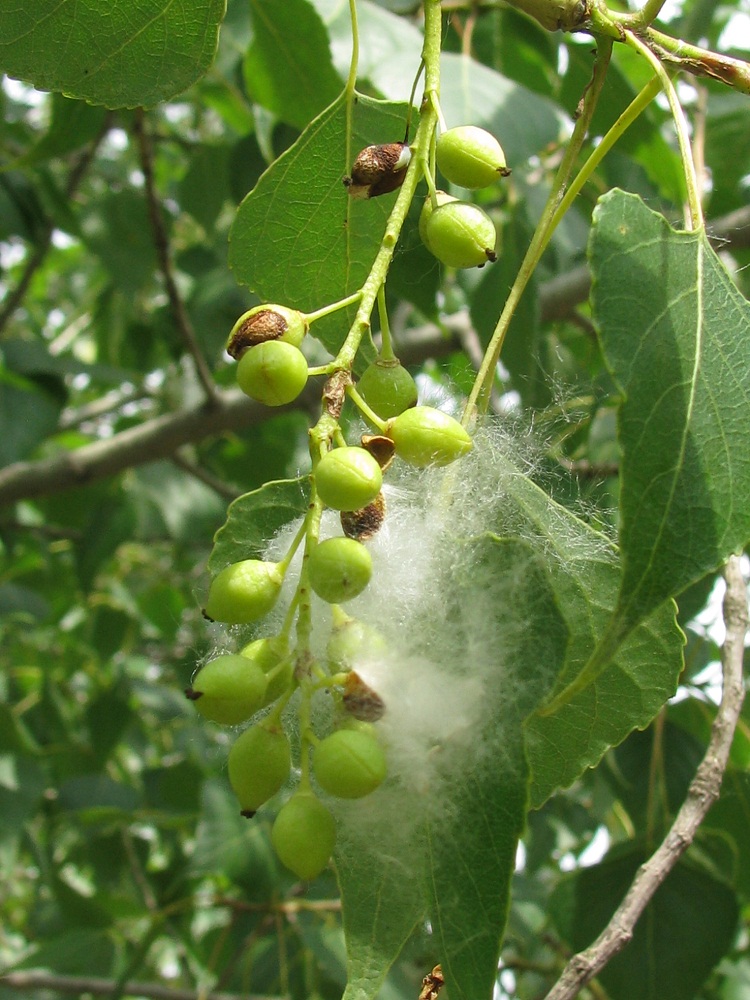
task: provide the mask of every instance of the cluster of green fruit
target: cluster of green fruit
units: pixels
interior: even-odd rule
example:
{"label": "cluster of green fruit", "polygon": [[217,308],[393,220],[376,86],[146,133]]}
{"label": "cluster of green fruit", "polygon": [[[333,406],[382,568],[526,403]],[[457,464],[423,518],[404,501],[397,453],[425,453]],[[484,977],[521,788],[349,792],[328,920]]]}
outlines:
{"label": "cluster of green fruit", "polygon": [[[420,216],[419,227],[420,236],[427,249],[444,264],[458,268],[482,267],[489,261],[496,260],[496,231],[493,222],[481,208],[469,202],[459,200],[443,191],[438,190],[427,198]],[[469,189],[480,189],[488,186],[509,173],[502,148],[497,140],[486,130],[473,126],[462,126],[442,132],[436,143],[436,160],[438,168],[450,183]]]}
{"label": "cluster of green fruit", "polygon": [[[315,877],[328,864],[336,837],[334,816],[316,792],[351,800],[371,794],[386,777],[386,759],[372,724],[384,711],[382,701],[354,671],[361,649],[376,651],[384,640],[371,629],[345,614],[340,606],[365,592],[372,574],[372,557],[365,543],[379,528],[385,514],[383,474],[395,457],[419,468],[448,465],[472,449],[471,437],[455,419],[434,408],[417,404],[417,388],[411,376],[393,355],[384,316],[384,351],[355,384],[347,372],[338,373],[335,362],[324,368],[339,391],[340,404],[346,392],[378,434],[363,437],[360,445],[347,445],[340,428],[333,387],[325,395],[327,411],[311,432],[312,486],[307,516],[285,556],[277,562],[257,558],[240,560],[217,572],[211,583],[203,614],[210,620],[234,626],[258,622],[276,606],[296,550],[305,540],[300,575],[281,634],[252,640],[239,653],[218,655],[200,669],[186,693],[204,717],[222,725],[252,724],[234,742],[228,760],[229,779],[244,815],[251,816],[288,783],[292,771],[292,748],[281,717],[293,694],[299,690],[297,710],[300,742],[298,786],[273,823],[271,841],[281,861],[303,880]],[[238,385],[249,397],[273,407],[292,402],[303,391],[311,371],[300,348],[314,318],[342,305],[338,303],[313,315],[273,303],[255,307],[241,316],[231,331],[226,351],[236,360]],[[437,191],[437,200],[428,199],[419,224],[426,244],[444,263],[463,268],[494,259],[495,227],[481,209]],[[493,137],[479,129],[455,129],[443,133],[437,141],[437,163],[449,181],[464,187],[480,187],[506,173],[502,150]],[[387,171],[403,174],[409,161],[404,143],[373,148],[363,167],[359,161],[349,189],[365,186],[367,198],[393,189],[395,184],[377,174],[385,157]],[[331,606],[332,626],[323,662],[313,655],[309,644],[311,592]],[[335,730],[321,740],[310,725],[312,697],[323,689],[334,698]],[[339,512],[344,535],[319,540],[322,511],[326,507]],[[288,637],[297,618],[297,644]]]}
{"label": "cluster of green fruit", "polygon": [[[244,815],[250,816],[288,781],[291,769],[291,747],[281,721],[281,711],[296,688],[310,698],[310,659],[291,647],[286,635],[255,639],[236,654],[223,654],[205,664],[186,693],[203,716],[222,725],[238,725],[274,705],[269,715],[240,734],[229,754],[229,778]],[[319,742],[309,726],[301,726],[300,786],[279,812],[272,829],[272,842],[281,861],[301,878],[311,879],[326,866],[335,842],[334,817],[316,795],[307,776],[307,753],[312,752],[312,771],[321,790],[341,798],[357,798],[373,792],[385,777],[385,757],[373,729],[354,711],[355,718]],[[317,687],[331,690],[345,711],[348,703],[338,691],[355,658],[355,648],[378,639],[363,634],[364,625],[345,615],[338,606],[364,592],[372,573],[372,558],[365,544],[355,537],[337,536],[322,541],[307,537],[298,594],[303,595],[308,586],[319,598],[333,606],[334,625],[328,645],[326,675],[317,664]],[[389,413],[395,406],[403,411],[380,421],[396,455],[419,467],[450,463],[471,449],[471,438],[455,419],[428,406],[416,406],[399,364],[374,363],[369,378],[360,381],[374,412]],[[204,611],[208,619],[231,625],[254,623],[270,612],[278,600],[296,543],[280,562],[248,558],[225,567],[212,579]],[[329,443],[314,460],[312,482],[318,504],[356,518],[382,498],[383,468],[367,447]]]}

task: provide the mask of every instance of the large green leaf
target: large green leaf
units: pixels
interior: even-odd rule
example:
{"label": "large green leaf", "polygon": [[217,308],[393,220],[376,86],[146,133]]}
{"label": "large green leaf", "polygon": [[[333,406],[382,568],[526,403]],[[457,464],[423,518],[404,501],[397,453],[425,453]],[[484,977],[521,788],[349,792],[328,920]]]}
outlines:
{"label": "large green leaf", "polygon": [[743,299],[702,232],[677,232],[661,216],[649,210],[638,197],[616,190],[601,199],[595,214],[590,246],[594,305],[606,360],[623,394],[618,427],[621,450],[621,545],[624,574],[616,613],[601,649],[611,648],[659,605],[717,567],[750,539],[750,450],[750,305]]}
{"label": "large green leaf", "polygon": [[319,15],[308,0],[286,0],[283,4],[275,0],[250,0],[254,37],[244,60],[244,77],[250,96],[285,122],[301,129],[339,95],[343,82],[332,65],[328,36]]}
{"label": "large green leaf", "polygon": [[[735,895],[726,885],[707,872],[681,861],[658,889],[635,928],[632,941],[607,964],[600,977],[612,1000],[682,1000],[693,997],[713,967],[731,947],[736,931],[739,911]],[[563,886],[557,895],[569,897],[572,887],[573,905],[567,912],[572,919],[562,932],[574,951],[584,948],[602,931],[622,899],[645,856],[640,847],[633,847],[623,854],[607,858],[599,864],[582,870],[574,877],[573,886]]]}
{"label": "large green leaf", "polygon": [[[540,806],[557,788],[569,786],[586,768],[596,765],[608,748],[621,742],[633,729],[645,726],[674,692],[682,664],[682,634],[676,625],[673,608],[667,605],[635,630],[603,671],[551,715],[541,710],[532,715],[526,723],[527,752],[533,776],[531,806]],[[615,548],[608,540],[546,494],[505,457],[496,453],[493,458],[496,477],[497,531],[526,539],[545,563],[557,604],[570,634],[560,686],[578,677],[607,625],[617,601],[620,574]],[[603,713],[599,707],[606,704],[609,708]],[[479,437],[477,447],[484,447]]]}
{"label": "large green leaf", "polygon": [[[567,635],[543,566],[526,543],[486,535],[461,553],[471,567],[471,579],[451,577],[442,611],[468,655],[478,619],[492,622],[493,647],[483,652],[497,673],[482,689],[483,708],[470,732],[455,730],[449,720],[435,719],[429,770],[411,776],[425,785],[418,797],[404,777],[381,790],[366,824],[342,818],[342,837],[337,856],[349,956],[349,981],[345,1000],[374,997],[387,970],[416,923],[428,919],[452,996],[464,998],[491,997],[506,914],[517,843],[526,821],[528,774],[523,745],[522,719],[546,696],[562,663]],[[477,684],[474,659],[469,655],[461,663],[440,663],[441,649],[428,649],[427,656],[461,685]],[[497,602],[493,596],[503,584],[513,589],[517,601]],[[405,676],[403,698],[409,699],[408,680]]]}
{"label": "large green leaf", "polygon": [[0,67],[11,76],[28,81],[38,89],[54,91],[113,108],[155,105],[180,93],[198,79],[210,65],[216,48],[218,29],[225,10],[225,0],[186,0],[182,3],[160,0],[97,0],[82,5],[74,0],[37,0],[33,4],[19,3],[5,4],[0,12]]}
{"label": "large green leaf", "polygon": [[303,516],[307,512],[308,496],[304,479],[271,481],[259,489],[239,497],[229,506],[226,523],[217,531],[209,563],[210,572],[216,573],[231,563],[244,559],[261,557],[269,541],[276,531],[295,518]]}
{"label": "large green leaf", "polygon": [[[353,131],[349,152],[346,139],[347,103],[343,95],[307,127],[297,141],[265,173],[239,207],[230,235],[230,264],[238,281],[249,286],[264,300],[310,311],[348,295],[363,284],[374,261],[395,195],[353,202],[342,183],[357,152],[366,145],[403,139],[406,107],[358,96],[353,107]],[[346,334],[353,314],[342,312],[316,323],[311,330],[330,350],[338,349]]]}

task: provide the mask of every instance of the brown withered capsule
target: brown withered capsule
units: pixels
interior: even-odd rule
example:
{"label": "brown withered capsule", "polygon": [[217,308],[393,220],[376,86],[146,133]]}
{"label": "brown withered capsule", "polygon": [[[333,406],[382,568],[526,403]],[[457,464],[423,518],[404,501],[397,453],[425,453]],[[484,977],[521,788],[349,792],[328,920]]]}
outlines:
{"label": "brown withered capsule", "polygon": [[346,678],[344,686],[343,705],[346,711],[356,719],[367,722],[374,722],[382,718],[385,712],[385,704],[378,694],[354,671],[350,671]]}
{"label": "brown withered capsule", "polygon": [[366,434],[361,436],[361,446],[371,454],[376,460],[380,466],[383,472],[391,465],[395,455],[395,445],[392,439],[384,435],[368,435]]}
{"label": "brown withered capsule", "polygon": [[402,142],[367,146],[358,154],[352,167],[351,175],[342,179],[350,196],[357,199],[368,199],[394,191],[402,185],[411,157],[410,146]]}
{"label": "brown withered capsule", "polygon": [[226,347],[227,353],[237,361],[247,349],[270,340],[280,340],[299,347],[308,330],[308,323],[302,313],[289,307],[274,304],[254,307],[242,315],[233,326]]}
{"label": "brown withered capsule", "polygon": [[358,541],[363,542],[374,536],[381,527],[385,517],[386,508],[385,499],[382,492],[369,504],[360,510],[349,512],[341,512],[340,517],[342,528],[345,535]]}

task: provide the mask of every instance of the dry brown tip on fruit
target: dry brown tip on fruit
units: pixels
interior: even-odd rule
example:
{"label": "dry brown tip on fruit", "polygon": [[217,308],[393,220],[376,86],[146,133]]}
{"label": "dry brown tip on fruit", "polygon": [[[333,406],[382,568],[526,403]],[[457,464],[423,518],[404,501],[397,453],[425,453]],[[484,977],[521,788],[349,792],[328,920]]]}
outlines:
{"label": "dry brown tip on fruit", "polygon": [[359,153],[354,162],[350,176],[344,177],[343,182],[350,196],[357,199],[368,199],[394,191],[402,185],[411,157],[410,146],[402,142],[367,146]]}
{"label": "dry brown tip on fruit", "polygon": [[363,542],[371,538],[378,532],[384,521],[386,509],[385,499],[382,492],[369,504],[360,510],[349,512],[341,512],[340,517],[343,532],[348,537]]}

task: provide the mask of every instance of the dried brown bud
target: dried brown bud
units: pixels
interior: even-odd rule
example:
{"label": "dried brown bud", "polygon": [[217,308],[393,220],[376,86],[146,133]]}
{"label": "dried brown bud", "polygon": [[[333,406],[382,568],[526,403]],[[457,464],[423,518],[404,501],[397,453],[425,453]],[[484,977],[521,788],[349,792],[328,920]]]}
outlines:
{"label": "dried brown bud", "polygon": [[237,361],[251,347],[270,340],[283,340],[298,348],[307,332],[309,324],[301,312],[279,305],[255,306],[239,318],[232,329],[226,348],[227,353]]}
{"label": "dried brown bud", "polygon": [[340,370],[333,373],[326,381],[323,392],[323,398],[326,411],[337,420],[340,417],[346,396],[346,387],[351,384],[352,380],[351,375],[348,371]]}
{"label": "dried brown bud", "polygon": [[395,455],[395,445],[391,438],[383,435],[365,435],[361,436],[361,446],[373,456],[384,472],[391,464]]}
{"label": "dried brown bud", "polygon": [[350,671],[346,678],[344,686],[343,704],[346,711],[356,719],[367,722],[374,722],[382,718],[385,712],[385,704],[378,694],[354,671]]}
{"label": "dried brown bud", "polygon": [[362,542],[367,540],[375,535],[381,527],[385,517],[386,508],[385,499],[381,491],[375,500],[360,510],[349,512],[341,512],[340,518],[343,531],[346,536]]}
{"label": "dried brown bud", "polygon": [[364,148],[357,156],[352,168],[351,176],[344,178],[344,183],[353,198],[366,199],[392,192],[402,185],[411,157],[411,151],[407,144],[400,142],[386,144],[372,145]]}

